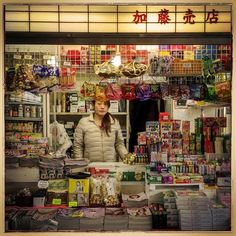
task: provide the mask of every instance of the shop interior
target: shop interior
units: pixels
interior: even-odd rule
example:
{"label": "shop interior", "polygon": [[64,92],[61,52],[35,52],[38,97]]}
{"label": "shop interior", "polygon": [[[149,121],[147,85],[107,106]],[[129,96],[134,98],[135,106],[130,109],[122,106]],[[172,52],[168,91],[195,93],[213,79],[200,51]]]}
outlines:
{"label": "shop interior", "polygon": [[[126,231],[231,231],[231,91],[232,69],[232,45],[219,44],[159,44],[155,45],[135,44],[70,45],[10,44],[5,45],[5,232],[62,231],[100,232],[105,231],[121,232]],[[73,142],[75,129],[79,120],[94,111],[90,101],[97,92],[105,93],[112,103],[109,111],[120,123],[126,147],[135,157],[134,159],[111,163],[87,163],[73,158]],[[83,188],[77,189],[78,182]],[[60,135],[66,138],[60,140]]]}

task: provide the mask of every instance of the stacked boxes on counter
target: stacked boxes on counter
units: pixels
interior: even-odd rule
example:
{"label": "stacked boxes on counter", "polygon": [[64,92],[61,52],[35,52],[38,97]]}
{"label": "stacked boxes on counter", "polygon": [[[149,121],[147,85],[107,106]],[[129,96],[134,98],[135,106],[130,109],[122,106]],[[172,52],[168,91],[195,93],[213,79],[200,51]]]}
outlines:
{"label": "stacked boxes on counter", "polygon": [[203,231],[212,230],[212,218],[211,211],[209,205],[209,200],[206,195],[202,192],[198,191],[184,190],[177,190],[176,193],[176,202],[177,208],[179,212],[179,219],[180,229],[183,230],[190,230]]}
{"label": "stacked boxes on counter", "polygon": [[212,220],[212,224],[213,230],[220,231],[225,231],[230,229],[230,209],[224,205],[219,203],[213,203],[211,204]]}
{"label": "stacked boxes on counter", "polygon": [[176,199],[175,195],[173,191],[169,191],[165,193],[164,198],[164,208],[166,209],[167,217],[167,227],[173,228],[177,228],[179,223],[178,215],[178,211],[176,205]]}
{"label": "stacked boxes on counter", "polygon": [[[117,206],[105,207],[99,204],[95,207],[91,206],[82,206],[70,208],[61,205],[55,208],[51,207],[27,207],[21,208],[13,206],[6,207],[6,216],[5,220],[8,231],[20,230],[25,231],[31,230],[36,231],[62,231],[66,230],[77,231],[124,231],[128,230],[133,231],[149,231],[153,229],[169,229],[195,231],[230,230],[230,208],[215,201],[209,200],[205,194],[201,191],[191,190],[177,190],[175,191],[168,191],[160,192],[158,199],[158,203],[152,203],[149,207],[145,201],[144,193],[136,194],[131,194],[127,197],[134,201],[126,207],[122,206]],[[125,196],[123,200],[127,203]],[[142,199],[139,201],[139,195]]]}

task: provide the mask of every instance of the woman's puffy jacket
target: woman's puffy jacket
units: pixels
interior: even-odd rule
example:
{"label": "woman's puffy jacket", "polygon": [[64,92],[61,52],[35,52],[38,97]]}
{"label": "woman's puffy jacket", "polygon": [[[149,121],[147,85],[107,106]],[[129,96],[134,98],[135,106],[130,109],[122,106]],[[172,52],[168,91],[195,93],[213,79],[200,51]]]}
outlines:
{"label": "woman's puffy jacket", "polygon": [[74,154],[74,158],[85,158],[92,162],[111,162],[118,161],[119,157],[123,160],[124,155],[128,153],[127,149],[125,147],[120,125],[118,120],[114,119],[110,116],[111,122],[111,132],[109,132],[109,136],[107,136],[106,132],[96,125],[95,120],[94,122],[93,114],[89,114],[91,116],[82,118],[79,122],[76,128],[75,133],[73,150]]}

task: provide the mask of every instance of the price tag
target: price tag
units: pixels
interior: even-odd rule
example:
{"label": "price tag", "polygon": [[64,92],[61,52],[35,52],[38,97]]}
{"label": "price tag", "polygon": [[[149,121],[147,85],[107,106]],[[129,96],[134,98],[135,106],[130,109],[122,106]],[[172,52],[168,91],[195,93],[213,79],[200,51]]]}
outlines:
{"label": "price tag", "polygon": [[61,205],[61,199],[53,199],[52,202],[53,205]]}
{"label": "price tag", "polygon": [[20,60],[22,58],[21,55],[17,54],[15,54],[14,53],[13,58],[16,59]]}
{"label": "price tag", "polygon": [[38,183],[38,188],[43,189],[44,189],[48,188],[49,184],[48,181],[43,180],[39,180]]}
{"label": "price tag", "polygon": [[197,105],[200,106],[204,106],[206,104],[205,101],[197,101]]}
{"label": "price tag", "polygon": [[24,55],[24,59],[29,60],[33,59],[32,58],[32,55]]}
{"label": "price tag", "polygon": [[51,60],[51,55],[43,55],[43,59],[47,60]]}
{"label": "price tag", "polygon": [[78,205],[79,204],[75,201],[70,201],[69,203],[69,207],[77,207]]}

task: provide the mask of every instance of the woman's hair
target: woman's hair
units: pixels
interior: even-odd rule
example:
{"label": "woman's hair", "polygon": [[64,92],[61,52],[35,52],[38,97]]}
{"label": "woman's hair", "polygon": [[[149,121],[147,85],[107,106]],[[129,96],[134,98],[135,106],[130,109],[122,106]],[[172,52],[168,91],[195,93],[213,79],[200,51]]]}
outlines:
{"label": "woman's hair", "polygon": [[[107,135],[108,137],[109,135],[109,134],[111,131],[111,121],[110,116],[114,121],[114,118],[112,114],[108,112],[104,115],[104,116],[102,120],[102,124],[101,125],[102,129],[104,129]],[[111,101],[108,100],[104,101],[104,104],[108,106],[109,109],[110,105],[110,102]],[[96,100],[93,100],[92,103],[94,107],[95,105]]]}

